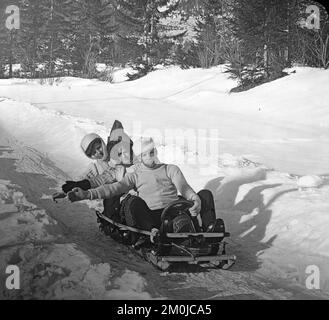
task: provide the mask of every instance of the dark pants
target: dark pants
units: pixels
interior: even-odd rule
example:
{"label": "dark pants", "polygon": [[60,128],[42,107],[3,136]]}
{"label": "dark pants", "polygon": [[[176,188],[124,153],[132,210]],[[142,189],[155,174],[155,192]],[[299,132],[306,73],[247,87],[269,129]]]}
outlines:
{"label": "dark pants", "polygon": [[105,199],[103,202],[104,210],[103,214],[107,217],[115,221],[116,222],[121,222],[120,211],[120,206],[121,208],[120,201],[121,195],[119,196],[115,196],[109,199]]}
{"label": "dark pants", "polygon": [[[128,201],[127,206],[125,213],[126,219],[128,225],[137,227],[149,231],[153,228],[159,229],[161,225],[161,216],[163,209],[155,210],[151,210],[147,205],[145,201],[139,197],[132,196]],[[200,213],[204,230],[206,230],[210,223],[214,222],[216,220],[216,216],[213,196],[210,190],[201,190],[198,194],[201,200],[201,211]]]}

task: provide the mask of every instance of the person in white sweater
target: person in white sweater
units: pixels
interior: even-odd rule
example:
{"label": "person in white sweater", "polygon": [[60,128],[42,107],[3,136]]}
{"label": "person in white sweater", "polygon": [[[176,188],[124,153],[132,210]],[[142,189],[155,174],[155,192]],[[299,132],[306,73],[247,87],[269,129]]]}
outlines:
{"label": "person in white sweater", "polygon": [[70,201],[74,202],[89,199],[107,199],[127,192],[132,189],[136,190],[138,196],[131,200],[129,206],[129,210],[134,218],[137,226],[145,230],[150,230],[155,234],[158,230],[161,224],[161,213],[166,206],[174,201],[179,200],[179,194],[186,199],[193,201],[194,205],[189,209],[193,218],[201,213],[203,227],[206,231],[210,224],[216,220],[213,197],[210,191],[206,190],[202,190],[197,194],[189,185],[180,169],[175,165],[157,163],[157,152],[152,138],[142,138],[133,144],[133,148],[135,155],[140,157],[141,165],[135,172],[126,174],[121,181],[110,184],[105,184],[93,189],[85,190],[78,188],[73,189],[68,195]]}

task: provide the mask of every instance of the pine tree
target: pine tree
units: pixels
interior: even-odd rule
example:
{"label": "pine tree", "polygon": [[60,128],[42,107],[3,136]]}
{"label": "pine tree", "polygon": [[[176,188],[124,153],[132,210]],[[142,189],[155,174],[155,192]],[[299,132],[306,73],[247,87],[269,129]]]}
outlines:
{"label": "pine tree", "polygon": [[131,62],[136,61],[142,57],[144,49],[141,42],[144,32],[145,4],[145,0],[116,0],[115,7],[115,21],[119,27],[114,37],[113,59],[118,63],[125,64]]}
{"label": "pine tree", "polygon": [[51,77],[57,75],[65,74],[64,71],[70,63],[70,56],[67,45],[69,42],[72,35],[71,30],[72,22],[70,13],[73,2],[72,0],[48,0],[43,3],[44,16],[47,18],[45,22],[43,35],[44,43],[40,50],[41,60],[45,67],[45,76]]}
{"label": "pine tree", "polygon": [[109,0],[95,0],[91,1],[83,0],[18,0],[21,13],[21,28],[18,33],[17,40],[17,58],[22,64],[27,76],[35,77],[40,76],[52,77],[58,75],[84,75],[88,77],[93,77],[96,73],[96,63],[98,59],[108,60],[111,43],[111,36],[114,32],[115,28],[111,19],[113,15],[113,9]]}
{"label": "pine tree", "polygon": [[[309,0],[290,0],[291,21],[289,31],[290,29],[289,46],[289,57],[291,62],[299,63],[315,67],[320,67],[329,68],[329,20],[328,13],[324,7],[320,3]],[[306,13],[306,8],[311,5],[315,5],[319,10],[320,15],[319,18],[319,27],[317,30],[316,26],[308,26],[307,23],[310,13]]]}
{"label": "pine tree", "polygon": [[200,14],[202,11],[204,7],[204,4],[203,0],[181,0],[179,5],[182,10],[187,14]]}
{"label": "pine tree", "polygon": [[45,0],[37,1],[26,1],[20,0],[19,3],[21,19],[21,27],[18,33],[17,44],[17,57],[21,63],[22,69],[26,76],[31,77],[36,77],[38,67],[42,61],[41,55],[42,49],[45,44],[46,23],[48,18],[44,8],[46,2]]}
{"label": "pine tree", "polygon": [[282,71],[287,64],[287,59],[286,55],[288,44],[288,32],[287,28],[288,22],[288,15],[287,2],[282,0],[235,0],[232,6],[232,14],[230,20],[233,32],[239,43],[239,53],[236,61],[231,61],[231,67],[229,70],[232,76],[237,78],[244,87],[250,84],[256,84],[261,81],[274,79],[282,75]]}
{"label": "pine tree", "polygon": [[113,8],[110,1],[98,0],[91,1],[83,0],[79,0],[74,2],[71,8],[71,31],[69,45],[71,53],[71,58],[74,72],[78,75],[82,75],[90,78],[96,76],[97,72],[96,68],[96,64],[101,57],[105,61],[109,61],[110,47],[112,41],[111,37],[116,29],[113,19]]}
{"label": "pine tree", "polygon": [[0,78],[4,78],[5,76],[5,70],[6,66],[9,61],[9,58],[11,54],[10,51],[10,40],[9,31],[6,27],[5,22],[6,22],[6,18],[5,11],[8,3],[2,2],[0,4]]}
{"label": "pine tree", "polygon": [[2,0],[0,4],[0,78],[7,77],[7,76],[12,77],[13,73],[12,67],[16,60],[15,58],[16,46],[16,42],[17,38],[18,30],[14,29],[9,30],[6,25],[8,14],[6,14],[6,10],[8,6],[14,5],[18,5],[18,1],[6,0]]}
{"label": "pine tree", "polygon": [[218,65],[221,61],[220,43],[221,37],[220,37],[223,31],[223,25],[219,22],[223,14],[223,1],[219,0],[204,0],[202,13],[198,19],[196,27],[198,45],[197,46],[197,54],[202,68],[208,68],[212,66]]}
{"label": "pine tree", "polygon": [[56,72],[55,68],[58,63],[63,60],[66,55],[65,41],[69,35],[70,28],[69,7],[71,0],[31,0],[29,1],[19,0],[19,5],[21,16],[21,28],[17,31],[16,48],[16,57],[21,64],[25,75],[31,77],[49,77],[54,76]]}
{"label": "pine tree", "polygon": [[[162,23],[178,6],[178,2],[173,2],[169,0],[122,0],[117,2],[119,3],[118,17],[127,28],[134,28],[134,32],[130,34],[121,35],[121,37],[138,47],[137,51],[139,53],[131,63],[136,72],[127,76],[131,79],[134,79],[144,75],[153,70],[154,66],[163,62],[168,55],[170,44],[170,38],[180,35],[169,36],[169,32],[172,31],[166,24]],[[127,20],[123,21],[122,16]]]}

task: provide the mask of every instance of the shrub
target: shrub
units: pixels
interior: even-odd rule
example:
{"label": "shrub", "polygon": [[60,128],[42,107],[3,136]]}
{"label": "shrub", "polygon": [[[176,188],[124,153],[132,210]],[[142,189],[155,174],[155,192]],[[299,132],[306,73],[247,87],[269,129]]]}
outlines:
{"label": "shrub", "polygon": [[136,80],[148,74],[149,72],[154,71],[154,66],[147,61],[140,59],[139,58],[139,62],[131,66],[133,70],[133,73],[127,73],[128,81]]}
{"label": "shrub", "polygon": [[106,82],[113,83],[114,79],[114,74],[115,68],[112,66],[107,66],[105,70],[98,72],[98,74],[97,78],[102,81]]}
{"label": "shrub", "polygon": [[198,54],[198,50],[197,46],[193,43],[188,43],[184,44],[180,44],[175,47],[173,51],[173,62],[181,67],[182,69],[195,68],[201,67],[201,66]]}

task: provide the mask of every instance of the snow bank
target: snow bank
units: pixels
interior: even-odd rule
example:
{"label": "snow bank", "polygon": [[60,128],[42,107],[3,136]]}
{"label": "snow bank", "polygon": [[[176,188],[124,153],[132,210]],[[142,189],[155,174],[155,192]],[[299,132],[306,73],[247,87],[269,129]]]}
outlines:
{"label": "snow bank", "polygon": [[300,177],[297,181],[297,184],[300,189],[305,188],[315,188],[319,187],[323,184],[323,180],[321,177],[314,175],[307,175],[309,176],[304,176]]}
{"label": "snow bank", "polygon": [[112,285],[114,288],[109,291],[106,295],[109,299],[113,300],[142,299],[151,299],[151,297],[148,293],[144,291],[147,284],[144,278],[143,278],[137,273],[126,269],[122,276],[114,280]]}
{"label": "snow bank", "polygon": [[[209,136],[211,130],[217,130],[216,138],[222,153],[237,155],[248,155],[250,159],[280,171],[303,175],[319,175],[327,173],[329,157],[328,114],[328,105],[329,93],[327,89],[329,82],[329,70],[295,67],[296,73],[241,93],[229,94],[230,89],[236,86],[236,82],[229,79],[227,74],[223,73],[225,65],[207,70],[194,69],[182,70],[176,67],[168,67],[151,73],[137,81],[110,84],[99,81],[73,78],[63,78],[57,86],[46,86],[23,80],[0,80],[0,96],[11,98],[17,101],[32,103],[42,109],[55,110],[63,114],[81,119],[91,119],[98,123],[104,124],[108,130],[115,119],[120,119],[129,133],[133,135],[139,126],[142,133],[151,129],[159,131],[164,139],[168,129],[194,130],[198,136],[198,129],[205,130]],[[19,117],[19,111],[9,109],[6,103],[0,103],[2,123],[6,123],[7,116],[13,121],[8,126],[24,127],[24,117]],[[70,138],[74,137],[72,130],[73,123],[67,122],[66,132],[71,131]],[[53,123],[46,117],[42,120],[50,129]]]}
{"label": "snow bank", "polygon": [[48,216],[44,210],[38,208],[33,204],[27,201],[23,193],[17,190],[15,186],[11,185],[9,181],[0,180],[0,209],[1,227],[0,247],[12,246],[16,244],[25,243],[32,241],[50,241],[56,239],[46,231],[46,226],[58,224],[58,223]]}
{"label": "snow bank", "polygon": [[150,299],[152,298],[145,290],[146,281],[140,275],[135,272],[127,271],[120,277],[113,277],[109,263],[92,264],[89,257],[85,254],[77,249],[74,244],[55,244],[47,247],[35,246],[25,246],[18,249],[15,254],[19,261],[18,265],[23,276],[21,280],[21,289],[18,294],[4,290],[4,298],[9,299],[21,298],[28,299],[67,300],[74,300],[79,299],[86,300],[123,299],[127,300],[132,299]]}
{"label": "snow bank", "polygon": [[[0,126],[0,178],[4,173],[5,169],[6,176],[15,178],[15,185],[9,180],[0,179],[0,299],[114,299],[118,298],[131,299],[149,299],[153,298],[146,291],[147,281],[137,273],[128,270],[118,277],[113,271],[108,263],[93,263],[91,258],[80,250],[75,243],[68,243],[61,226],[48,212],[26,199],[25,192],[31,197],[37,197],[36,188],[44,186],[42,199],[50,199],[45,193],[53,191],[46,188],[44,180],[49,179],[63,180],[66,176],[64,172],[56,168],[51,161],[35,150],[25,146],[7,133]],[[20,273],[20,290],[7,290],[5,286],[5,271],[8,265],[15,265],[19,267]],[[13,167],[12,162],[16,163]]]}
{"label": "snow bank", "polygon": [[233,236],[231,245],[243,255],[247,255],[249,259],[253,260],[258,269],[270,276],[277,275],[281,277],[289,278],[294,269],[294,280],[305,286],[306,268],[314,265],[319,268],[321,276],[321,289],[328,292],[329,271],[328,273],[329,255],[328,230],[329,226],[329,203],[328,199],[329,189],[328,180],[324,179],[321,187],[313,185],[305,190],[301,190],[295,177],[274,171],[267,171],[266,178],[261,169],[252,169],[235,176],[227,176],[221,179],[213,179],[207,186],[214,194],[217,214],[226,222],[227,228]]}
{"label": "snow bank", "polygon": [[[48,157],[55,161],[58,167],[67,172],[73,177],[77,177],[83,172],[90,161],[84,154],[80,148],[80,143],[82,139],[87,133],[94,132],[98,134],[107,142],[107,128],[102,124],[91,120],[69,116],[61,112],[39,108],[27,103],[20,103],[10,100],[3,100],[0,104],[1,113],[6,116],[0,117],[0,126],[10,132],[14,133],[15,137],[22,142],[46,153]],[[43,162],[40,159],[39,164]]]}

